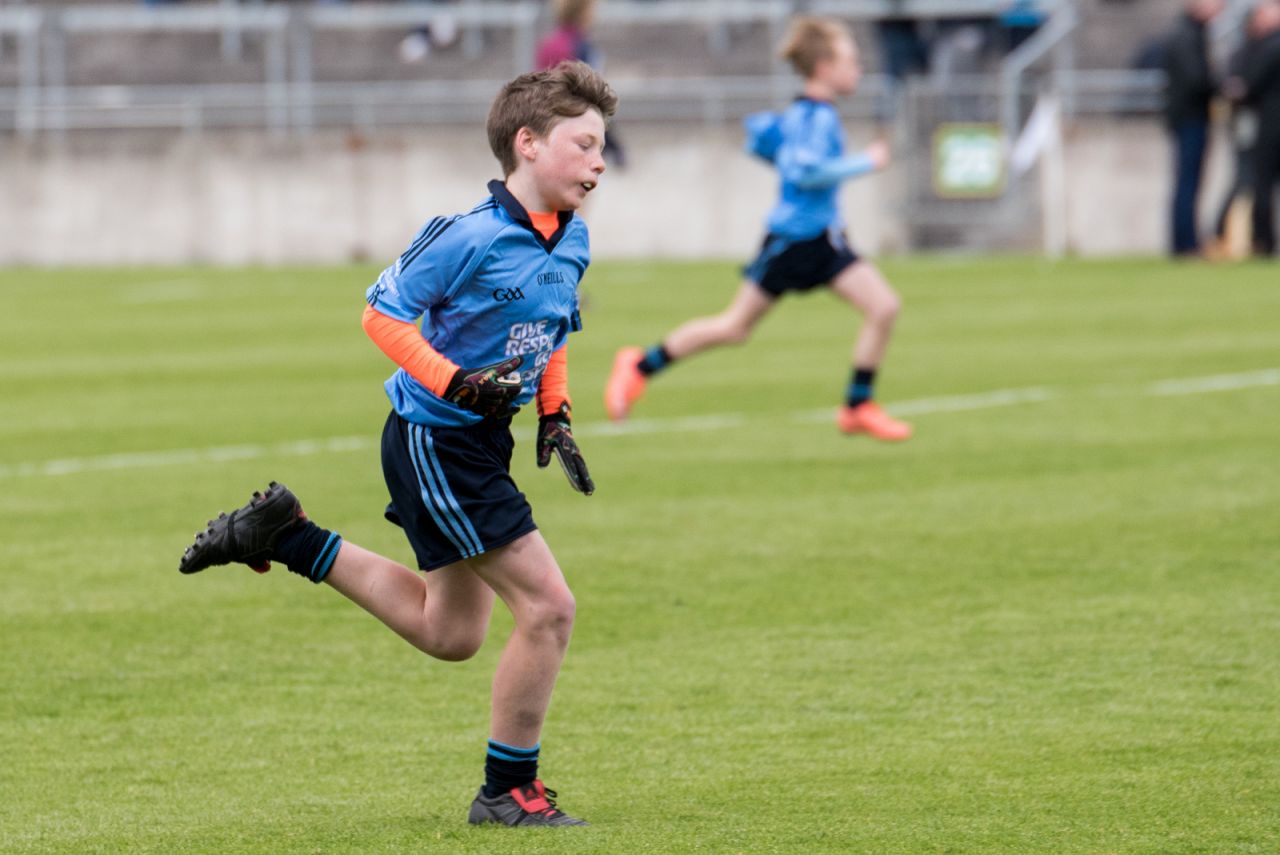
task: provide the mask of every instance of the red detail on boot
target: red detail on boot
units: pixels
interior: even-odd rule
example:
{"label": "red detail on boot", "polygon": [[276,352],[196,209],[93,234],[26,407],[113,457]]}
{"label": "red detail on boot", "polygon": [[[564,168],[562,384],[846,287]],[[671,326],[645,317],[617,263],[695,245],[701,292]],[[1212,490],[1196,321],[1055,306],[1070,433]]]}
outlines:
{"label": "red detail on boot", "polygon": [[531,814],[538,814],[553,810],[546,797],[545,787],[539,779],[526,786],[514,788],[511,792],[512,797],[522,809]]}

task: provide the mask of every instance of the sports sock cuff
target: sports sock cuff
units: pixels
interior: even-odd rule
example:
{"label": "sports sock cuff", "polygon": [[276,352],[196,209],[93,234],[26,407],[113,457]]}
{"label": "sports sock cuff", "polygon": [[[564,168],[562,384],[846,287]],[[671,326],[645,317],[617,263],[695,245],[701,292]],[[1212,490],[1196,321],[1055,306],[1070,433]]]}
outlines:
{"label": "sports sock cuff", "polygon": [[642,375],[648,376],[661,371],[673,361],[671,355],[660,342],[649,348],[637,366]]}
{"label": "sports sock cuff", "polygon": [[484,791],[486,796],[492,798],[531,783],[537,778],[540,743],[528,748],[513,746],[494,740],[489,740],[485,760],[485,780]]}
{"label": "sports sock cuff", "polygon": [[846,405],[855,406],[873,398],[876,369],[855,368],[851,381],[846,393]]}
{"label": "sports sock cuff", "polygon": [[488,755],[507,760],[518,761],[537,761],[540,750],[540,743],[536,744],[530,748],[523,748],[509,745],[490,739],[488,743]]}
{"label": "sports sock cuff", "polygon": [[342,543],[342,537],[337,533],[322,528],[308,520],[284,534],[273,548],[273,558],[285,564],[289,570],[317,584],[323,581],[331,570]]}
{"label": "sports sock cuff", "polygon": [[873,394],[873,387],[868,384],[850,384],[846,392],[850,398],[859,398],[863,400],[871,398]]}

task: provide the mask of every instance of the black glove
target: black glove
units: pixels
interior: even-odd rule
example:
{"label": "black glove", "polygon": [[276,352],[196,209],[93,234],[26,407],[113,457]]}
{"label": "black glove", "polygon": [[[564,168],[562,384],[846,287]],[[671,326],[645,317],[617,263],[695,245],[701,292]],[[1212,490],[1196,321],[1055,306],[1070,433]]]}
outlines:
{"label": "black glove", "polygon": [[446,400],[462,408],[485,417],[496,417],[508,414],[512,409],[511,404],[520,394],[522,386],[520,379],[502,379],[517,369],[523,361],[521,356],[514,356],[500,362],[475,368],[461,368],[456,371],[442,397]]}
{"label": "black glove", "polygon": [[569,405],[565,403],[555,412],[540,417],[536,446],[538,468],[544,468],[549,464],[552,452],[554,451],[572,487],[585,495],[591,495],[595,489],[584,460],[571,432]]}

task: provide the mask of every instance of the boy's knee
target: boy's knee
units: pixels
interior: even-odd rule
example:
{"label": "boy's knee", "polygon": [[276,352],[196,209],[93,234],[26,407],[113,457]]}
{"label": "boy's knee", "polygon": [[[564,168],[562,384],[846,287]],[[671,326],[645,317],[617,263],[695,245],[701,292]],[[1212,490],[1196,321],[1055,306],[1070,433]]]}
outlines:
{"label": "boy's knee", "polygon": [[468,660],[477,654],[483,643],[483,639],[458,638],[445,640],[433,646],[429,652],[432,657],[443,661],[458,662]]}
{"label": "boy's knee", "polygon": [[566,645],[576,616],[576,602],[573,595],[566,587],[546,594],[528,609],[525,618],[526,628],[534,632],[550,634]]}
{"label": "boy's knee", "polygon": [[571,592],[566,588],[552,599],[548,609],[548,620],[556,629],[563,629],[566,635],[572,628],[576,615],[576,600]]}
{"label": "boy's knee", "polygon": [[893,323],[901,312],[903,302],[896,292],[889,292],[877,300],[868,313],[872,318],[882,323]]}
{"label": "boy's knee", "polygon": [[431,657],[444,661],[457,662],[468,660],[477,654],[485,642],[488,628],[487,621],[460,621],[439,621],[427,629],[417,646]]}
{"label": "boy's knee", "polygon": [[727,320],[722,328],[723,341],[728,344],[742,344],[748,341],[752,332],[752,328],[750,324],[736,320]]}

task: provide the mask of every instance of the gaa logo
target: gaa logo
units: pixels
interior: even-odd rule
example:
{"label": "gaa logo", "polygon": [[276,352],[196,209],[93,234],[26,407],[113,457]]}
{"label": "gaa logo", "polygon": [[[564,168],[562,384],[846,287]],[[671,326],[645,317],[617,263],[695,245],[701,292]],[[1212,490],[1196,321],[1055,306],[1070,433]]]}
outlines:
{"label": "gaa logo", "polygon": [[499,302],[513,302],[519,300],[523,300],[525,296],[520,288],[501,288],[494,289],[492,293],[493,299]]}

